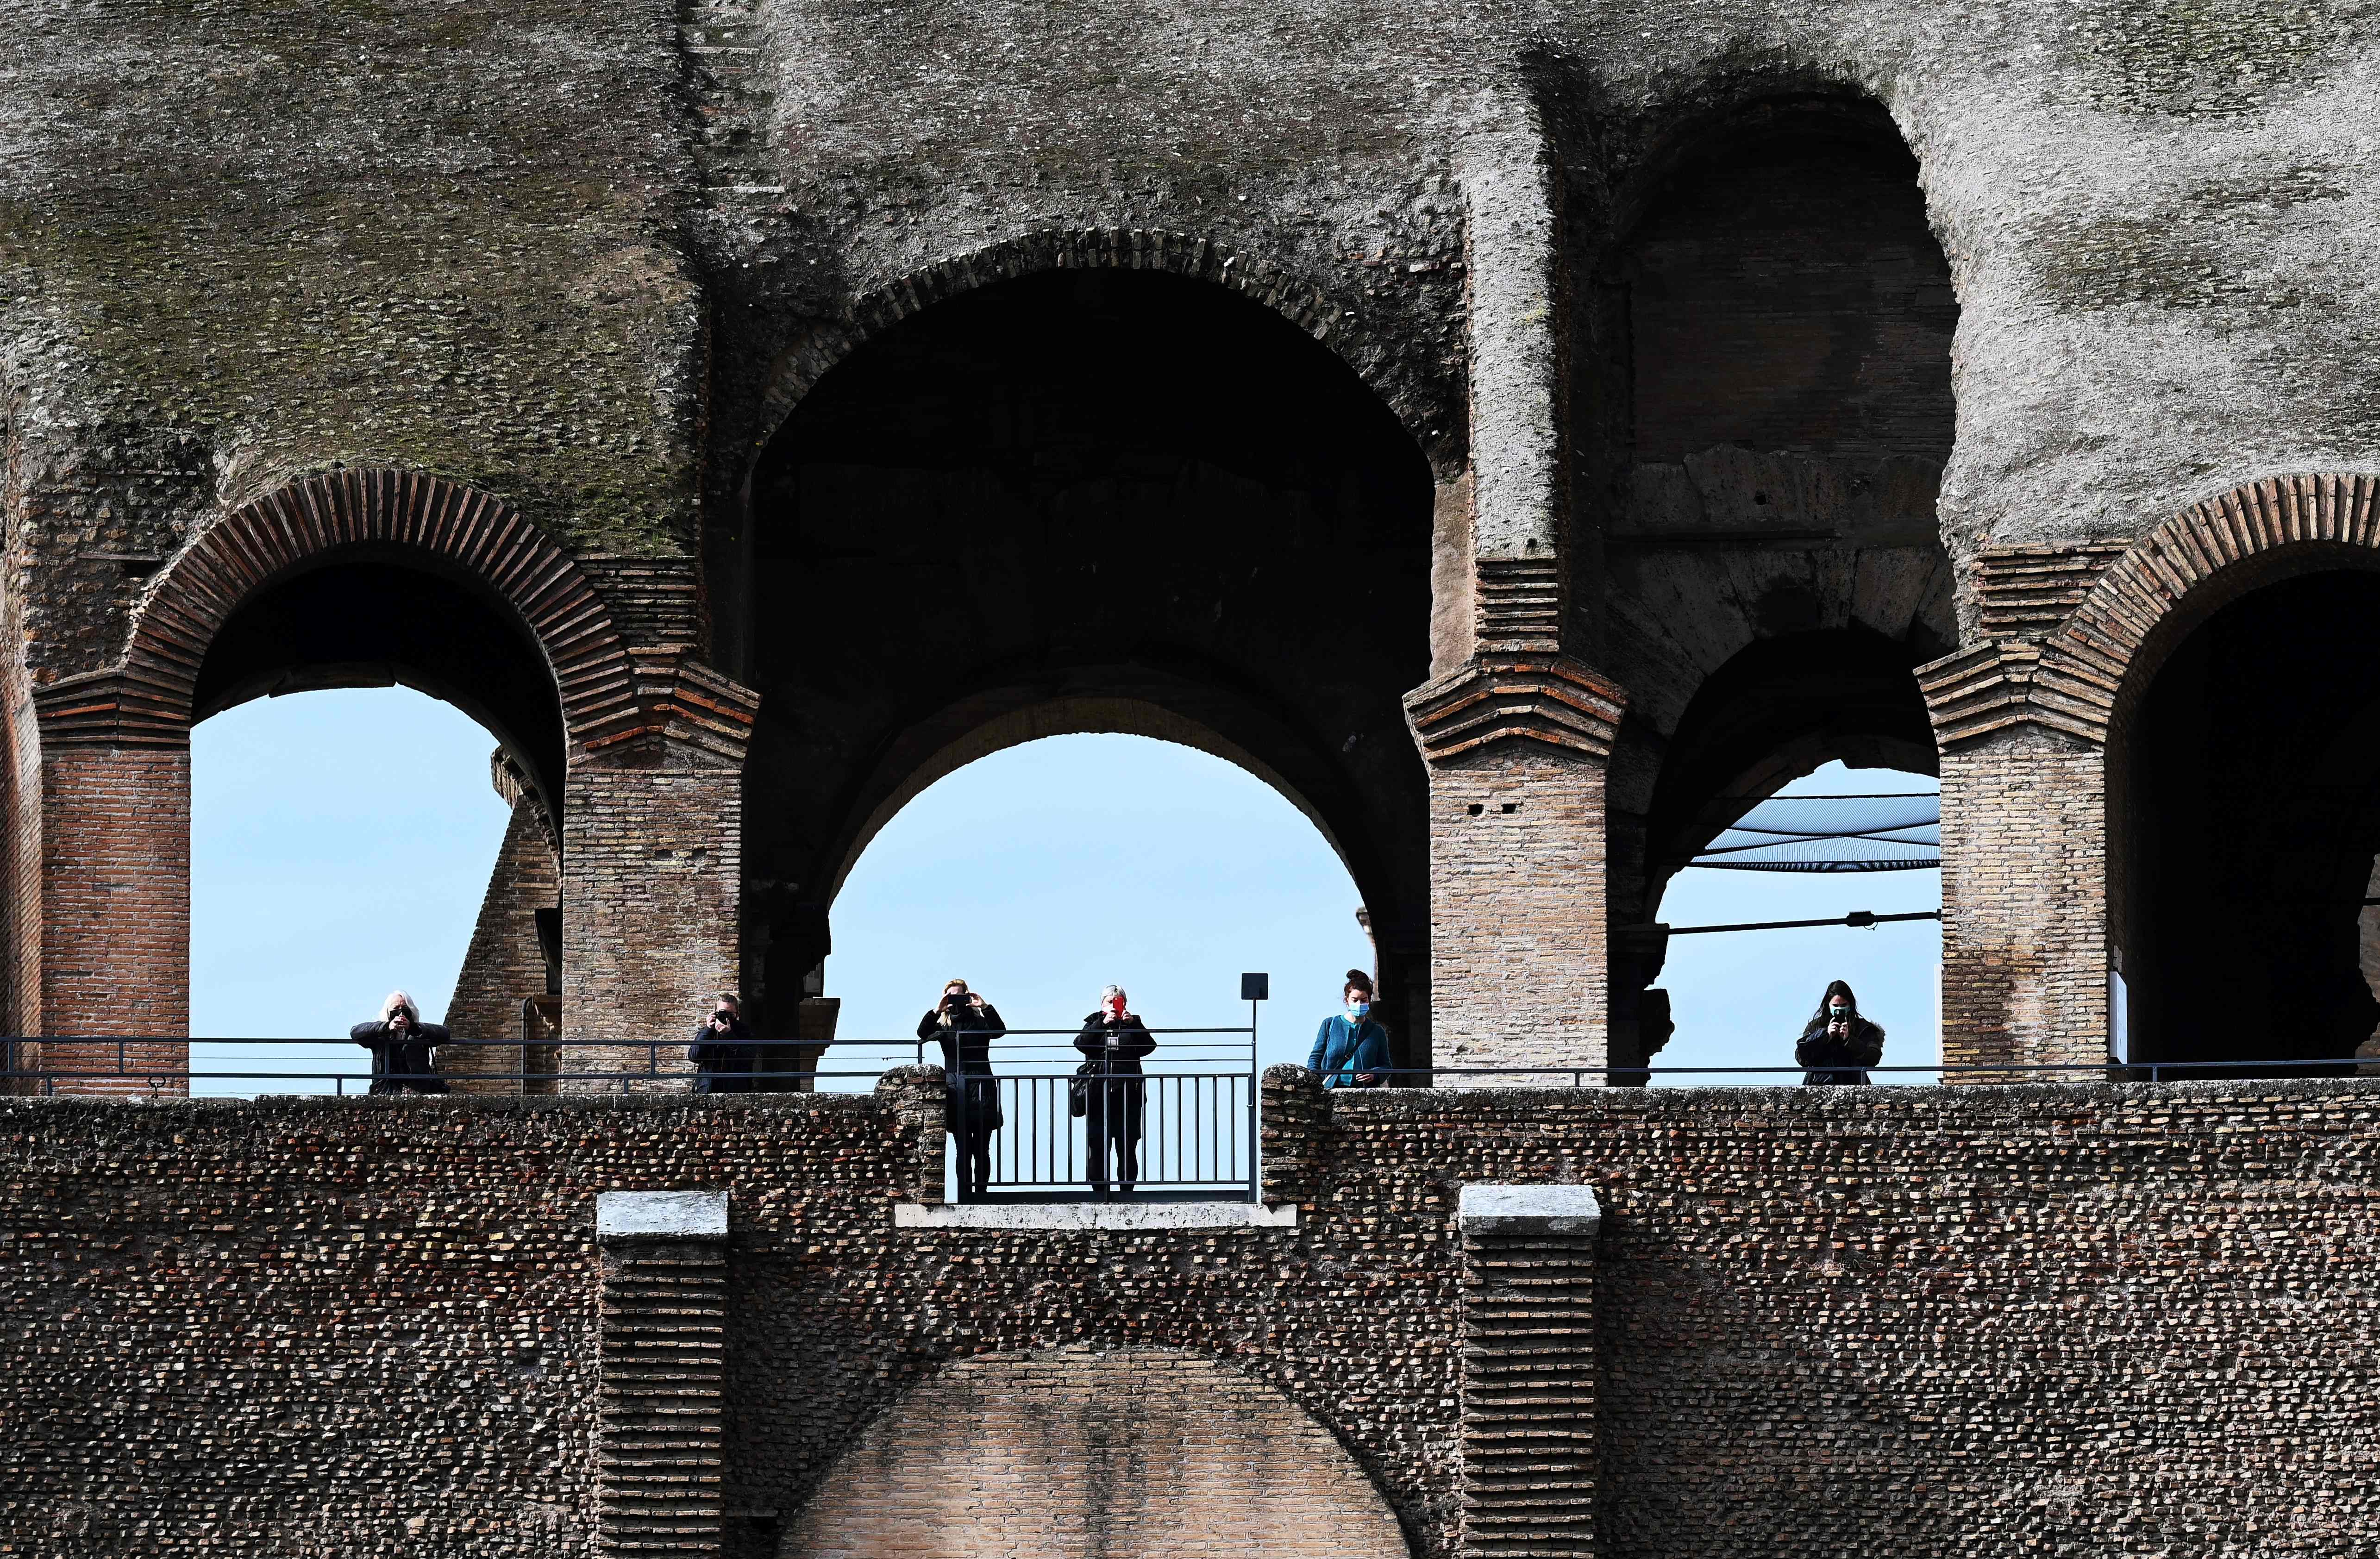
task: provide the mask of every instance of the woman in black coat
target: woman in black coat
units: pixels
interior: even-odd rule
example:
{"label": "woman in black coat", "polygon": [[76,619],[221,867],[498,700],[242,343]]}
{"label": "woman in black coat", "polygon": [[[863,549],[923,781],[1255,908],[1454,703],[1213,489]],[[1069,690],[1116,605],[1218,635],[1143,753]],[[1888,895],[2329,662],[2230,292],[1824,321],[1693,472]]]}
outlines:
{"label": "woman in black coat", "polygon": [[942,1050],[948,1090],[948,1131],[963,1138],[960,1179],[963,1195],[981,1195],[990,1177],[990,1144],[993,1134],[1004,1124],[997,1079],[991,1069],[989,1046],[1007,1031],[996,1008],[970,991],[963,979],[947,982],[939,1004],[922,1017],[917,1030],[919,1040],[933,1040]]}
{"label": "woman in black coat", "polygon": [[1796,1046],[1795,1060],[1806,1069],[1803,1086],[1863,1086],[1870,1083],[1865,1068],[1879,1064],[1886,1033],[1880,1026],[1860,1016],[1851,986],[1840,980],[1831,982]]}
{"label": "woman in black coat", "polygon": [[1099,1009],[1088,1016],[1074,1044],[1088,1059],[1077,1072],[1087,1094],[1087,1142],[1092,1163],[1091,1186],[1102,1195],[1108,1190],[1111,1143],[1117,1182],[1128,1196],[1137,1176],[1137,1150],[1143,1128],[1145,1082],[1140,1061],[1157,1047],[1139,1017],[1127,1010],[1125,993],[1120,986],[1106,986]]}

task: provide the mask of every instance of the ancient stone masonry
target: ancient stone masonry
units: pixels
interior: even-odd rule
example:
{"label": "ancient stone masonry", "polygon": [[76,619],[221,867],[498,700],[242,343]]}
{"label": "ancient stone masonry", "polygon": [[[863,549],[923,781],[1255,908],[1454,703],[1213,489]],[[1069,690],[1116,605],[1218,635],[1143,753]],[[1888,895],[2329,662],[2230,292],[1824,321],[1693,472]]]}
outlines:
{"label": "ancient stone masonry", "polygon": [[[895,1220],[941,1176],[930,1069],[862,1097],[213,1102],[0,1101],[1,1547],[50,1559],[139,1553],[546,1555],[590,1551],[622,1490],[603,1458],[629,1425],[605,1390],[648,1339],[710,1335],[710,1304],[655,1300],[647,1276],[695,1277],[722,1303],[720,1552],[794,1559],[805,1521],[860,1522],[885,1500],[927,1510],[958,1480],[994,1475],[998,1450],[953,1421],[1044,1426],[1055,1506],[1005,1501],[1020,1523],[1045,1508],[1133,1515],[1129,1479],[1100,1486],[1065,1426],[1099,1414],[1101,1442],[1148,1447],[1191,1415],[1223,1414],[1204,1472],[1225,1484],[1162,1517],[1169,1531],[1237,1530],[1285,1467],[1307,1493],[1385,1509],[1410,1553],[1450,1559],[1484,1542],[1492,1512],[1576,1553],[1589,1530],[1567,1490],[1591,1482],[1593,1551],[1614,1554],[1902,1556],[1984,1542],[2011,1551],[2355,1553],[2380,1516],[2364,1468],[2380,1453],[2380,1379],[2362,1340],[2379,1284],[2380,1084],[2352,1080],[1866,1090],[1396,1090],[1330,1097],[1291,1070],[1267,1078],[1267,1195],[1293,1223],[1023,1230]],[[729,1230],[653,1267],[597,1224],[601,1194],[725,1189]],[[1502,1247],[1463,1218],[1464,1187],[1593,1192],[1600,1226]],[[1490,1486],[1480,1469],[1539,1408],[1548,1475]],[[1135,1352],[1177,1390],[1115,1392],[1116,1361]],[[1515,1394],[1513,1366],[1534,1355],[1548,1386]],[[1540,1307],[1496,1275],[1547,1277]],[[1591,1316],[1593,1368],[1580,1367],[1576,1324]]]}
{"label": "ancient stone masonry", "polygon": [[[1484,4],[1457,18],[1337,0],[1288,12],[1238,0],[1195,25],[1135,8],[853,8],[808,0],[513,7],[393,0],[358,17],[232,1],[199,16],[143,11],[93,48],[84,17],[35,15],[0,39],[0,105],[23,134],[0,177],[0,686],[8,696],[6,1010],[16,1029],[170,1044],[187,1024],[185,745],[189,724],[260,694],[404,682],[481,718],[535,789],[561,849],[565,1029],[656,1037],[706,988],[742,989],[766,1040],[817,1043],[836,889],[888,807],[994,731],[1170,731],[1262,774],[1316,819],[1359,883],[1402,1063],[1556,1064],[1632,1077],[1660,1029],[1658,901],[1670,875],[1742,807],[1828,761],[1952,773],[1948,990],[1961,1054],[2086,1064],[2118,1041],[2100,987],[2136,972],[2129,717],[2170,652],[2240,593],[2366,559],[2380,253],[2363,230],[2380,161],[2364,100],[2380,27],[2369,5],[2097,0]],[[1552,664],[1609,734],[1549,747],[1524,719],[1449,738],[1447,688],[1502,685]],[[1538,1032],[1512,986],[1580,992],[1576,1022]],[[2333,752],[2315,814],[2374,778]],[[2329,878],[2369,872],[2347,827]],[[650,957],[615,945],[630,924],[656,928]]]}
{"label": "ancient stone masonry", "polygon": [[599,1474],[600,1551],[604,1556],[717,1553],[722,1549],[727,1200],[723,1192],[613,1192],[598,1198],[597,1228],[604,1247],[601,1338],[603,1399]]}
{"label": "ancient stone masonry", "polygon": [[1463,1545],[1466,1556],[1548,1559],[1595,1554],[1597,1382],[1593,1296],[1595,1244],[1601,1213],[1586,1187],[1515,1187],[1465,1185],[1460,1192],[1459,1212],[1465,1258],[1463,1432]]}
{"label": "ancient stone masonry", "polygon": [[[2127,869],[2118,861],[2132,715],[2163,662],[2193,628],[2258,587],[2323,570],[2367,570],[2380,554],[2380,506],[2373,478],[2328,474],[2262,481],[2192,505],[2128,549],[2083,548],[2060,563],[2043,553],[1985,559],[1983,621],[2010,630],[1923,668],[1921,678],[1944,755],[1944,1037],[1946,1059],[2054,1063],[2093,1062],[2123,1041],[2107,1026],[2111,955],[2120,952],[2123,916],[2110,911]],[[2300,1052],[2335,1048],[2301,1031],[2269,1042]]]}

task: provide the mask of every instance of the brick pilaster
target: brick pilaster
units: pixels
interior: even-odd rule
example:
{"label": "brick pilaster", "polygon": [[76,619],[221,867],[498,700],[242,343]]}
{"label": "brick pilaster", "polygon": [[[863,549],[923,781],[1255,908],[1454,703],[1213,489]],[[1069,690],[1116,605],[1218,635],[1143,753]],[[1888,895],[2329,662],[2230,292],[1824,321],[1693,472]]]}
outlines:
{"label": "brick pilaster", "polygon": [[[38,923],[26,931],[40,941],[38,1009],[25,1014],[39,1033],[55,1036],[156,1037],[157,1043],[26,1046],[25,1064],[44,1070],[90,1071],[91,1078],[35,1085],[37,1091],[133,1095],[186,1093],[188,971],[190,767],[186,728],[171,725],[136,733],[81,725],[83,712],[117,696],[117,679],[101,677],[52,687],[36,695],[42,735]],[[119,1066],[177,1075],[157,1081],[118,1075]]]}
{"label": "brick pilaster", "polygon": [[598,1232],[601,1248],[601,1406],[599,1478],[599,1553],[606,1556],[716,1553],[722,1551],[726,1285],[726,1193],[606,1193],[599,1199]]}
{"label": "brick pilaster", "polygon": [[[1625,696],[1617,687],[1566,656],[1488,653],[1407,695],[1408,719],[1428,768],[1430,790],[1431,995],[1435,1061],[1439,1066],[1602,1068],[1609,1053],[1605,771]],[[1517,1082],[1520,1078],[1476,1078],[1476,1083]]]}
{"label": "brick pilaster", "polygon": [[[716,993],[737,986],[740,962],[743,760],[758,697],[694,663],[671,658],[638,664],[639,703],[655,712],[650,735],[574,759],[565,785],[563,827],[564,1026],[570,1038],[645,1041],[655,1048],[608,1047],[570,1050],[567,1071],[645,1073],[655,1065],[667,1076],[689,1073],[685,1039]],[[610,1086],[583,1079],[565,1084],[566,1090]]]}
{"label": "brick pilaster", "polygon": [[[1943,922],[1941,963],[1942,1057],[1948,1065],[2096,1064],[2109,1057],[2108,861],[2105,749],[2071,734],[2028,721],[1943,747],[1940,759]],[[1949,1081],[2086,1080],[2081,1073],[2042,1078],[1950,1076]]]}
{"label": "brick pilaster", "polygon": [[1461,1551],[1465,1559],[1587,1559],[1597,1552],[1597,1370],[1593,1285],[1599,1209],[1589,1187],[1463,1186],[1462,1192],[1463,1364],[1460,1424],[1463,1482]]}

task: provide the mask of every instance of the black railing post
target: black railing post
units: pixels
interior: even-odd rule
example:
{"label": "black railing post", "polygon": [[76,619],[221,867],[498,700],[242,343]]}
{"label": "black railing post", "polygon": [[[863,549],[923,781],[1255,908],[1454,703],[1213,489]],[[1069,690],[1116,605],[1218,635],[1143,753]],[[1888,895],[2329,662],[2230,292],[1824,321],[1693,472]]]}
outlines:
{"label": "black railing post", "polygon": [[1259,1103],[1260,1079],[1257,1040],[1258,1027],[1258,997],[1249,989],[1244,976],[1244,989],[1249,997],[1250,1021],[1248,1031],[1248,1079],[1246,1165],[1247,1171],[1247,1199],[1252,1204],[1260,1200],[1259,1161],[1260,1122]]}

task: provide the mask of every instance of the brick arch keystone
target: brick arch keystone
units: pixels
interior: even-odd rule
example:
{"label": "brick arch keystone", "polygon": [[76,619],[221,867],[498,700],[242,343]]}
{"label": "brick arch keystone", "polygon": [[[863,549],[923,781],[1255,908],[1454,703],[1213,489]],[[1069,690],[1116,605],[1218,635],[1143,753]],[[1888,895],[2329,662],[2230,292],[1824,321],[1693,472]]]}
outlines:
{"label": "brick arch keystone", "polygon": [[2215,610],[2264,585],[2299,573],[2334,566],[2380,568],[2380,475],[2321,473],[2270,477],[2243,484],[2177,513],[2113,559],[2045,641],[1990,640],[1922,668],[1921,679],[1944,747],[2009,725],[2029,722],[2102,745],[2129,720],[2165,652]]}
{"label": "brick arch keystone", "polygon": [[650,672],[642,677],[600,596],[573,559],[531,522],[494,497],[424,473],[375,469],[334,472],[299,481],[229,512],[196,538],[145,592],[120,666],[56,682],[36,694],[48,743],[174,747],[187,743],[198,675],[210,644],[233,614],[262,586],[291,566],[343,547],[373,542],[419,550],[483,582],[516,612],[537,643],[553,675],[569,738],[589,752],[654,731],[661,713]]}
{"label": "brick arch keystone", "polygon": [[[780,360],[763,397],[752,455],[757,457],[779,433],[797,405],[831,370],[872,338],[932,305],[995,283],[1057,270],[1123,270],[1157,272],[1219,285],[1265,307],[1321,344],[1344,328],[1343,311],[1318,284],[1196,236],[1155,227],[1043,230],[958,254],[896,279],[859,298],[838,326],[820,333]],[[1417,445],[1428,448],[1427,433],[1349,353],[1338,355],[1394,415]]]}

